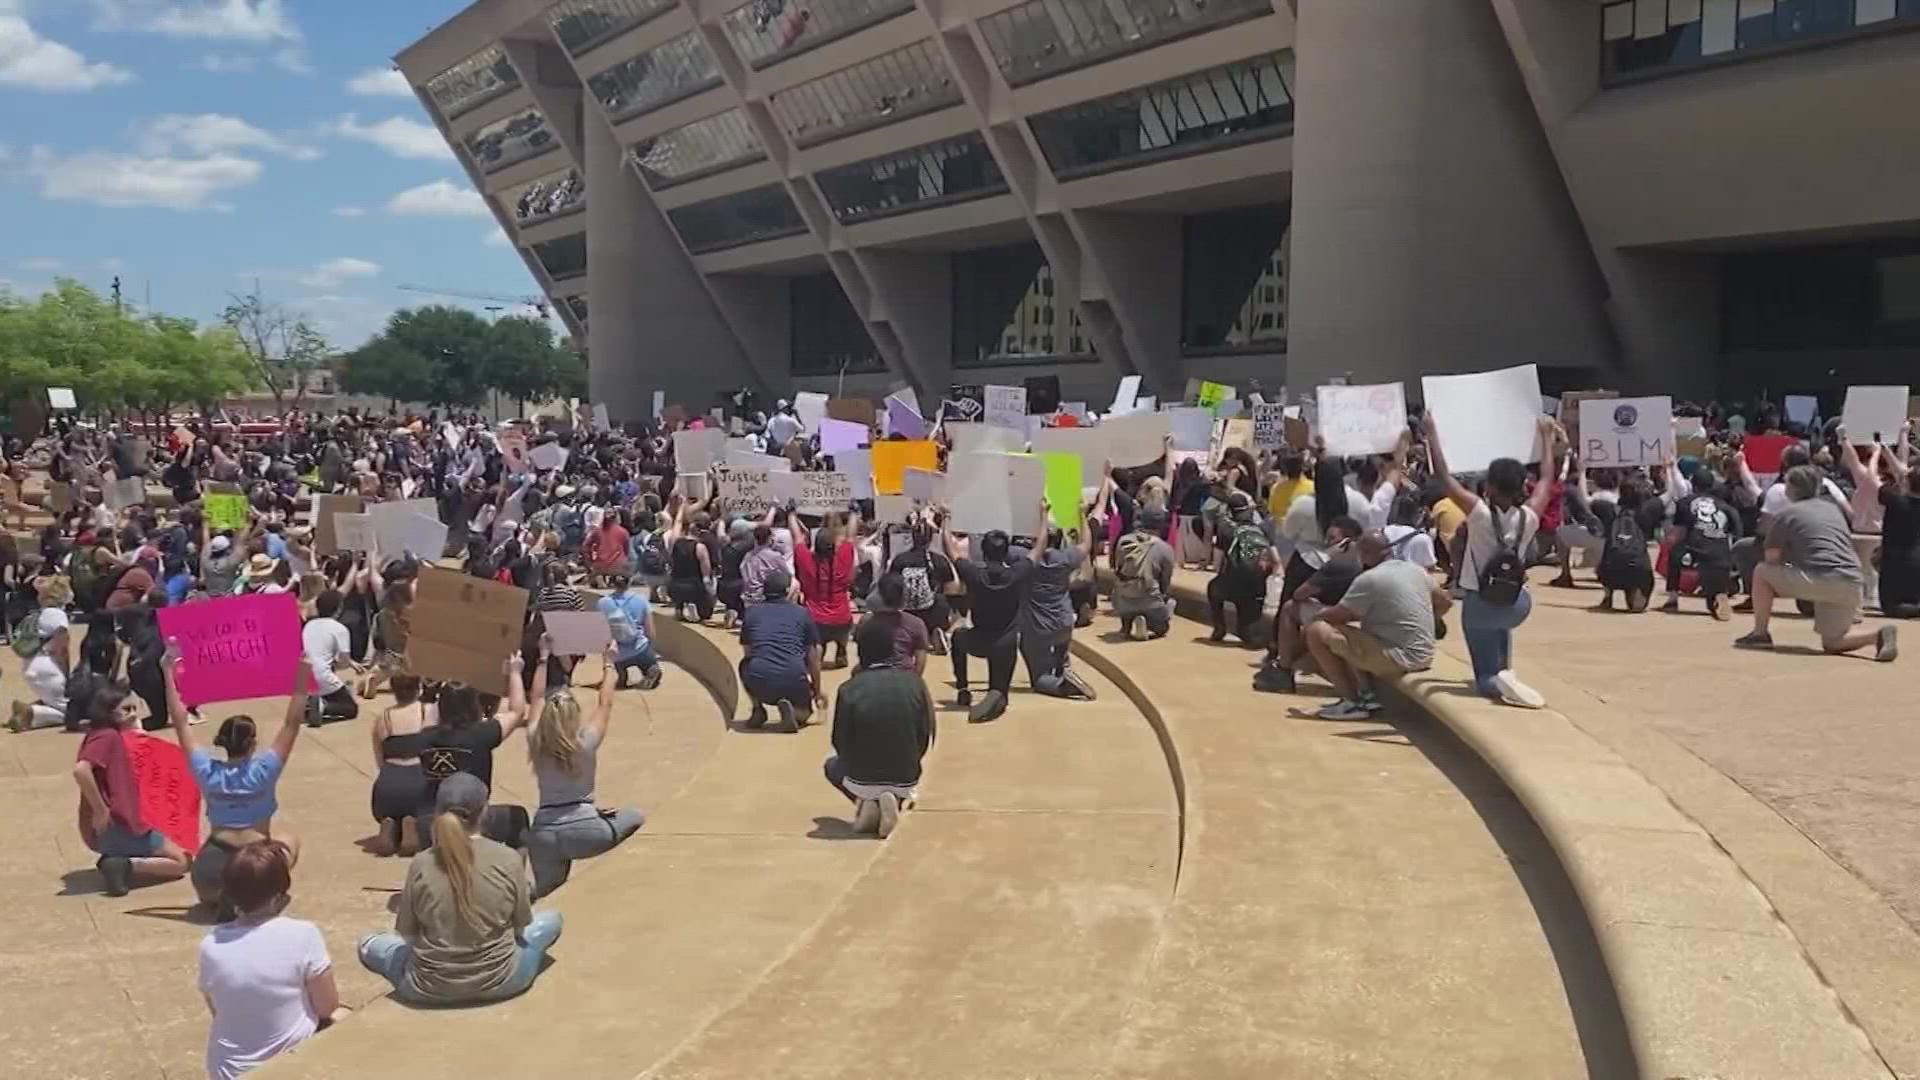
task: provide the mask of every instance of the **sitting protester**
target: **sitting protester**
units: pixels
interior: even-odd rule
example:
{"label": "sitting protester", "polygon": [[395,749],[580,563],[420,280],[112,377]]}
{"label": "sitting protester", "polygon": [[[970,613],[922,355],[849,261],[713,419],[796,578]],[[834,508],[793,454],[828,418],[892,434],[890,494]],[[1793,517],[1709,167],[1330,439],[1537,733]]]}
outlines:
{"label": "sitting protester", "polygon": [[644,825],[645,817],[637,808],[601,809],[594,802],[598,751],[607,733],[614,708],[618,644],[609,644],[605,656],[606,666],[593,710],[586,714],[570,689],[531,702],[527,746],[540,800],[525,843],[534,878],[533,898],[545,897],[567,881],[573,861],[603,854],[632,836]]}
{"label": "sitting protester", "polygon": [[368,850],[382,857],[398,854],[410,857],[420,849],[420,836],[417,818],[426,811],[426,780],[421,763],[419,734],[430,726],[430,707],[420,701],[421,679],[408,673],[392,676],[393,705],[379,713],[369,726],[376,771],[371,793],[371,813],[380,830]]}
{"label": "sitting protester", "polygon": [[1419,567],[1390,557],[1390,545],[1380,531],[1371,530],[1361,535],[1357,545],[1363,570],[1348,587],[1338,603],[1324,610],[1304,629],[1307,645],[1324,675],[1340,694],[1339,700],[1314,714],[1323,719],[1362,719],[1381,708],[1376,692],[1363,682],[1365,676],[1392,677],[1429,668],[1435,652],[1436,610],[1443,614],[1450,601]]}
{"label": "sitting protester", "polygon": [[65,611],[58,607],[43,607],[30,616],[31,622],[23,619],[12,641],[15,654],[28,656],[22,677],[32,695],[30,700],[15,699],[11,704],[8,726],[14,733],[65,725],[70,707],[69,690],[70,621]]}
{"label": "sitting protester", "polygon": [[1890,624],[1872,632],[1851,633],[1861,605],[1864,577],[1843,510],[1823,495],[1821,472],[1808,464],[1789,469],[1785,481],[1789,505],[1772,515],[1765,541],[1763,559],[1755,569],[1752,593],[1754,629],[1734,642],[1742,648],[1771,649],[1774,643],[1769,631],[1772,603],[1776,596],[1812,602],[1815,630],[1826,653],[1842,654],[1873,646],[1875,661],[1890,662],[1897,657],[1897,629]]}
{"label": "sitting protester", "polygon": [[133,885],[175,880],[188,874],[191,858],[179,845],[148,825],[141,808],[141,793],[127,739],[148,737],[131,731],[141,711],[124,686],[117,684],[93,693],[89,710],[90,727],[80,746],[72,772],[81,795],[80,818],[83,843],[100,855],[97,864],[109,896],[124,896]]}
{"label": "sitting protester", "polygon": [[859,667],[837,693],[832,726],[833,755],[823,764],[826,780],[855,804],[854,831],[874,833],[884,840],[897,826],[901,810],[913,803],[924,757],[935,741],[936,725],[931,696],[922,677],[895,664],[890,630],[882,624],[870,623],[863,627],[855,641]]}
{"label": "sitting protester", "polygon": [[1261,691],[1291,693],[1296,687],[1294,668],[1307,652],[1303,631],[1325,609],[1339,602],[1363,569],[1358,552],[1353,549],[1353,541],[1363,533],[1360,525],[1352,516],[1340,515],[1327,525],[1322,535],[1323,563],[1291,595],[1284,598],[1276,622],[1275,641],[1269,657],[1254,678],[1254,688]]}

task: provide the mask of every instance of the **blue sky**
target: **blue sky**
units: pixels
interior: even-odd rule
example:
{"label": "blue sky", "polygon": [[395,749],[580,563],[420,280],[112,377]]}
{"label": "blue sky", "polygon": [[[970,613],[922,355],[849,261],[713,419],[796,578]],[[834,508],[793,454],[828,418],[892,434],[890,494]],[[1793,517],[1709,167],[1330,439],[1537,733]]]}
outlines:
{"label": "blue sky", "polygon": [[539,291],[388,57],[464,7],[467,0],[0,0],[0,192],[9,208],[0,235],[0,286],[31,294],[67,275],[104,291],[117,272],[130,301],[206,321],[215,317],[232,292],[249,290],[256,275],[267,298],[306,315],[343,349],[361,344],[396,308],[453,300],[399,291],[400,283],[521,296]]}

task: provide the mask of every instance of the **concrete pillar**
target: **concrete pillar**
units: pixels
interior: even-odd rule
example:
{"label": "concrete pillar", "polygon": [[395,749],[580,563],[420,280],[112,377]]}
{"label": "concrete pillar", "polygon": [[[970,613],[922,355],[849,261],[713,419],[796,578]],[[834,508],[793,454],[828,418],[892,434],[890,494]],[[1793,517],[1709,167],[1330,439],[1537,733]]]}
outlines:
{"label": "concrete pillar", "polygon": [[585,215],[588,238],[590,394],[595,402],[605,402],[615,422],[648,417],[653,390],[665,391],[667,403],[683,403],[693,412],[703,412],[716,392],[743,385],[769,391],[715,305],[697,272],[636,175],[622,164],[620,148],[607,125],[596,116],[584,123],[583,172],[589,190]]}
{"label": "concrete pillar", "polygon": [[1476,0],[1298,0],[1288,385],[1307,388],[1349,372],[1356,379],[1413,379],[1423,372],[1473,370],[1527,363],[1610,370],[1615,352],[1604,314],[1604,286],[1491,6]]}

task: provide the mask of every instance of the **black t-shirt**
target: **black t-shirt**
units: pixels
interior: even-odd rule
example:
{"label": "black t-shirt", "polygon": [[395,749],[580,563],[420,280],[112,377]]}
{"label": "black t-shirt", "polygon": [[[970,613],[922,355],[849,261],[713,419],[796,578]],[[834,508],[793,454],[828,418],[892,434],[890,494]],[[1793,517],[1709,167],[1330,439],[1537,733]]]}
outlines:
{"label": "black t-shirt", "polygon": [[[889,572],[908,577],[910,571],[924,571],[933,600],[936,604],[949,583],[955,580],[956,575],[951,562],[946,556],[920,548],[911,548],[894,557],[889,567]],[[931,610],[932,603],[924,607],[910,610]]]}
{"label": "black t-shirt", "polygon": [[1898,489],[1890,484],[1880,488],[1879,499],[1885,510],[1882,534],[1883,558],[1896,558],[1910,562],[1920,562],[1920,497]]}
{"label": "black t-shirt", "polygon": [[1740,536],[1742,523],[1738,510],[1719,496],[1708,494],[1695,494],[1678,502],[1675,507],[1674,526],[1688,530],[1683,546],[1700,559],[1728,561],[1732,558],[1732,544]]}
{"label": "black t-shirt", "polygon": [[1307,584],[1314,586],[1314,600],[1327,605],[1337,605],[1343,598],[1345,593],[1363,569],[1356,555],[1343,553],[1332,557],[1308,579]]}
{"label": "black t-shirt", "polygon": [[998,635],[1011,629],[1024,605],[1026,589],[1033,570],[1033,562],[1021,556],[1005,564],[985,564],[968,559],[957,560],[954,567],[967,588],[973,626],[983,634]]}
{"label": "black t-shirt", "polygon": [[488,719],[459,728],[436,725],[419,733],[419,755],[427,784],[425,804],[430,806],[441,781],[458,772],[464,772],[476,777],[491,787],[494,751],[504,739],[498,719]]}

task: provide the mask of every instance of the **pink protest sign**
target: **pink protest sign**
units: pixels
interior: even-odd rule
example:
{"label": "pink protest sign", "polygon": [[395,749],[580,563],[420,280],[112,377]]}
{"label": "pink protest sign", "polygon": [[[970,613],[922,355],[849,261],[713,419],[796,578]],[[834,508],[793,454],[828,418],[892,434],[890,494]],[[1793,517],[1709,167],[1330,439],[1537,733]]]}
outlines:
{"label": "pink protest sign", "polygon": [[182,700],[188,707],[206,703],[288,695],[293,691],[297,666],[304,661],[297,597],[290,593],[225,598],[163,608],[157,613],[162,636],[178,643],[183,658],[175,674]]}

